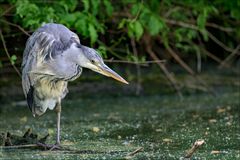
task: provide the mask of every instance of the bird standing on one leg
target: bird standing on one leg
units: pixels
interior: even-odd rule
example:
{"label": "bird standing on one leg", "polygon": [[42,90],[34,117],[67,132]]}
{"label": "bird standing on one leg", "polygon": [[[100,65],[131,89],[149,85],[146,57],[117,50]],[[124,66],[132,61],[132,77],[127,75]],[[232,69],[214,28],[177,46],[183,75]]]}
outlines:
{"label": "bird standing on one leg", "polygon": [[34,116],[39,116],[45,113],[47,109],[56,110],[57,114],[57,137],[55,146],[60,146],[60,123],[61,105],[61,101],[66,95],[68,91],[67,86],[69,81],[73,81],[80,76],[83,68],[87,68],[104,75],[115,79],[121,82],[128,84],[129,83],[103,63],[102,57],[94,49],[81,45],[80,41],[77,35],[64,26],[60,24],[49,23],[41,27],[31,35],[26,44],[23,56],[22,69],[22,84],[24,93],[28,103],[29,108]]}

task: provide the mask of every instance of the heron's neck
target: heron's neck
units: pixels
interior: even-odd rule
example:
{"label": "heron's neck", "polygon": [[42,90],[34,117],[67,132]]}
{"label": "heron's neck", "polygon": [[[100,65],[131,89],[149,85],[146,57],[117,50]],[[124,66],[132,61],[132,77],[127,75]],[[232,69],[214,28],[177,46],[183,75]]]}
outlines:
{"label": "heron's neck", "polygon": [[70,48],[69,47],[66,51],[65,50],[62,54],[65,60],[64,60],[65,62],[63,63],[71,63],[79,65],[81,67],[87,67],[87,62],[89,62],[89,61],[85,55],[82,51],[80,47],[79,49],[76,45],[77,44],[72,44]]}

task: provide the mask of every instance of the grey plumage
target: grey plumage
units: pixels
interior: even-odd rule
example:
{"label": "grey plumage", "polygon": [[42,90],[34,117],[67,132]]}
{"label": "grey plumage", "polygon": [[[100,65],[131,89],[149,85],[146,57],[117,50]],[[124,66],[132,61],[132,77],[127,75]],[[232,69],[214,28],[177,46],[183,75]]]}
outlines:
{"label": "grey plumage", "polygon": [[69,81],[73,81],[81,75],[83,67],[89,69],[127,84],[128,82],[108,67],[104,63],[100,55],[94,49],[81,45],[80,41],[77,35],[64,26],[60,24],[49,23],[39,28],[31,35],[27,41],[23,56],[22,69],[22,87],[30,109],[34,116],[39,116],[45,113],[47,109],[55,109],[57,113],[57,135],[56,144],[60,145],[60,124],[61,100],[64,98],[68,91],[67,86]]}
{"label": "grey plumage", "polygon": [[45,112],[47,108],[53,109],[54,108],[59,97],[64,98],[67,92],[67,82],[75,79],[80,75],[82,70],[80,66],[76,64],[72,63],[64,63],[61,59],[63,52],[70,48],[73,43],[80,44],[80,40],[76,34],[72,32],[64,26],[60,24],[47,24],[35,31],[33,34],[28,40],[26,46],[23,57],[22,68],[22,84],[25,96],[26,96],[28,101],[28,105],[34,116],[37,115],[41,115]]}

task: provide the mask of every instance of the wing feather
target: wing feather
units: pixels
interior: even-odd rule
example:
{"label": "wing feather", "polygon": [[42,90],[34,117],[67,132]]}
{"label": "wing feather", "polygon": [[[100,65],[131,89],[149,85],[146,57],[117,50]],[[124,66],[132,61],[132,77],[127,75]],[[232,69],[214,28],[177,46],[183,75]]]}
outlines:
{"label": "wing feather", "polygon": [[[71,46],[71,44],[75,42],[80,43],[80,41],[77,35],[66,28],[62,28],[65,26],[54,24],[47,24],[39,29],[31,35],[27,41],[26,46],[26,47],[23,54],[22,69],[22,85],[25,96],[26,98],[30,89],[34,84],[35,78],[36,78],[34,72],[38,71],[38,67],[42,67],[44,66],[44,62],[53,60],[58,54],[60,54],[66,49]],[[62,33],[57,33],[57,35],[55,29],[54,31],[54,26],[61,27],[60,29],[65,29],[65,31],[68,31],[68,35],[70,33],[69,37],[67,37]],[[55,73],[51,73],[46,72],[42,73],[41,74],[53,75]]]}

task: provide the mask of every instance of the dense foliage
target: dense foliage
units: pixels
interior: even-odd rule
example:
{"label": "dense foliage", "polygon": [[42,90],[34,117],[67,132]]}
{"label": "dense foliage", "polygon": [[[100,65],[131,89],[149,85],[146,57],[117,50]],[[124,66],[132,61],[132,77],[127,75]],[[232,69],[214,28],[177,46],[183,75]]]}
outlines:
{"label": "dense foliage", "polygon": [[[76,0],[14,0],[4,0],[0,5],[0,19],[1,31],[3,34],[10,34],[17,28],[21,30],[25,29],[30,33],[43,24],[51,22],[61,23],[69,27],[77,32],[82,40],[97,48],[105,58],[114,57],[123,60],[138,62],[143,62],[147,60],[172,59],[185,69],[185,70],[194,76],[196,71],[201,71],[201,58],[206,57],[217,62],[224,67],[229,67],[238,54],[240,37],[240,0],[214,0],[210,1],[206,0],[185,0],[181,1],[175,0],[123,0],[119,1],[103,0],[84,0],[80,1]],[[11,53],[10,61],[13,65],[17,57],[21,57],[21,52],[17,53]],[[193,58],[197,65],[196,69],[187,65]],[[164,64],[158,64],[165,74],[169,74]],[[1,55],[5,51],[1,48]],[[171,80],[171,77],[167,77]]]}

